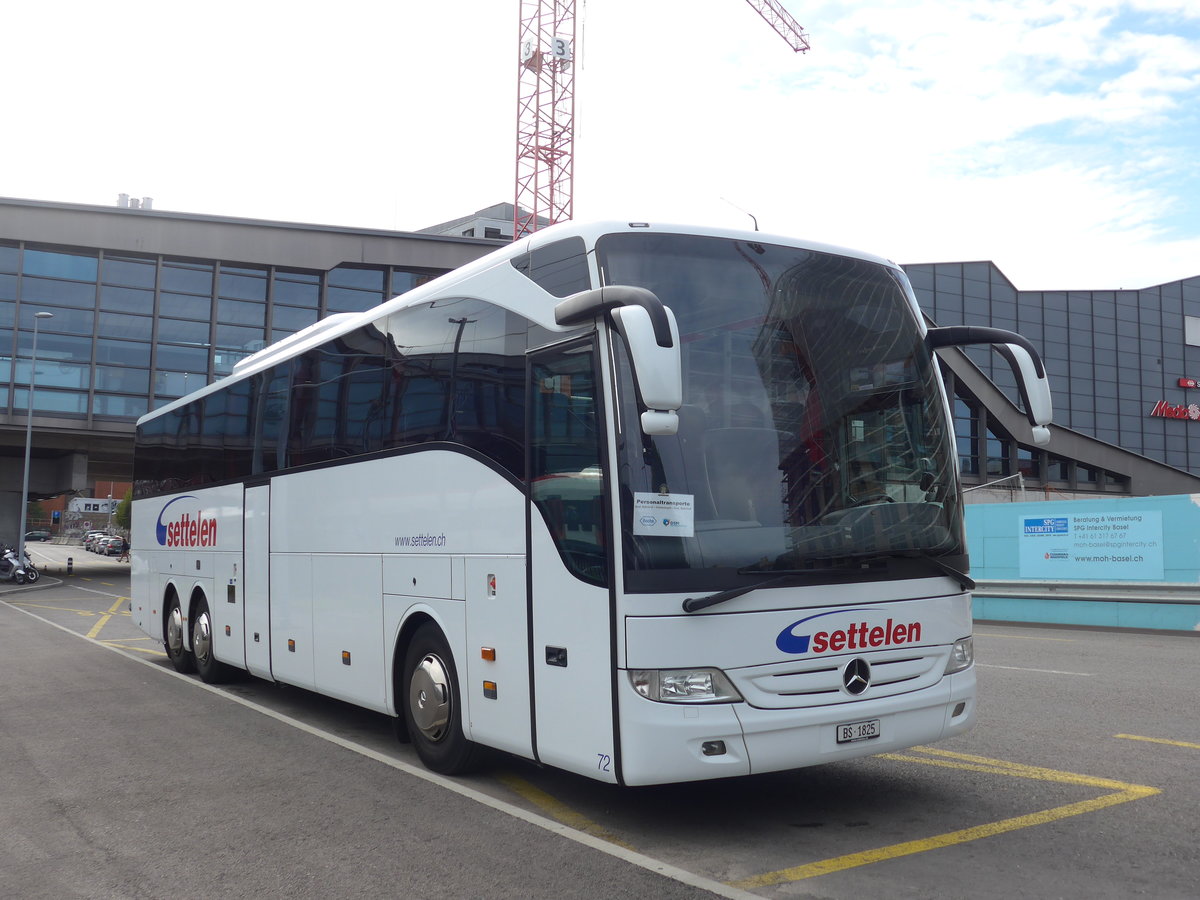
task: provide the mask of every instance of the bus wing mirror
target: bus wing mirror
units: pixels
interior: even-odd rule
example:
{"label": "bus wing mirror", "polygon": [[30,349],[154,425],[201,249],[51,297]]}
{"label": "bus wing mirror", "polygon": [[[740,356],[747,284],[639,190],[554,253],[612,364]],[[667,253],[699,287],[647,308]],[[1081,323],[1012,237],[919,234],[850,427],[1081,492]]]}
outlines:
{"label": "bus wing mirror", "polygon": [[979,326],[948,326],[929,329],[925,341],[931,351],[944,346],[959,346],[967,344],[994,344],[997,350],[1009,363],[1017,382],[1030,426],[1034,443],[1044,445],[1050,441],[1050,432],[1047,426],[1052,422],[1052,400],[1045,368],[1035,347],[1025,338],[1011,331]]}
{"label": "bus wing mirror", "polygon": [[643,433],[654,435],[674,435],[678,428],[677,410],[682,405],[682,383],[679,335],[674,315],[651,291],[636,287],[616,285],[581,292],[563,300],[555,306],[555,321],[560,325],[572,325],[596,318],[604,312],[609,313],[630,354],[638,397],[644,409],[640,418]]}
{"label": "bus wing mirror", "polygon": [[672,435],[677,433],[678,427],[677,411],[682,403],[681,361],[677,327],[673,313],[663,306],[672,338],[671,346],[665,347],[658,344],[649,314],[640,305],[614,309],[611,313],[617,331],[622,337],[630,353],[639,398],[645,409],[640,418],[643,432],[652,435]]}

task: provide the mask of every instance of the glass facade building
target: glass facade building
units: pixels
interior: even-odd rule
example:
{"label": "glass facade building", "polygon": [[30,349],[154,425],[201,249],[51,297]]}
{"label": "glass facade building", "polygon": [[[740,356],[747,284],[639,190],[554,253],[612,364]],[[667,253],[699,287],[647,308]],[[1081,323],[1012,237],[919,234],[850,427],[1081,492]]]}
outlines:
{"label": "glass facade building", "polygon": [[360,311],[406,291],[446,271],[430,267],[345,264],[322,270],[247,264],[243,262],[4,241],[0,243],[0,324],[7,344],[0,347],[0,412],[23,411],[27,408],[34,313],[42,311],[53,313],[39,325],[38,364],[34,412],[65,418],[128,421],[230,372],[238,360],[315,322],[327,313]]}
{"label": "glass facade building", "polygon": [[[1134,290],[1098,291],[1018,291],[992,262],[912,264],[905,267],[924,312],[938,325],[978,325],[1016,330],[1038,347],[1045,362],[1053,395],[1055,424],[1200,477],[1200,307],[1200,277]],[[1058,486],[1070,484],[1078,490],[1123,490],[1122,474],[1066,458],[1050,450],[1020,445],[1008,435],[988,428],[986,413],[975,399],[960,392],[955,401],[955,416],[964,476],[989,480],[1022,472],[1026,477]],[[986,347],[967,348],[967,357],[1014,402],[1018,402],[1014,378],[1006,361]]]}

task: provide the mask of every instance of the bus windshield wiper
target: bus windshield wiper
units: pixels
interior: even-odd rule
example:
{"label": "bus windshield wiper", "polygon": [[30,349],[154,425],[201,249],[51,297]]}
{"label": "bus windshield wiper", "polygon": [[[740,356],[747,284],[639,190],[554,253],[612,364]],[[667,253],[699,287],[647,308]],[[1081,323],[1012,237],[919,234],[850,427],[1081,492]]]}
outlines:
{"label": "bus windshield wiper", "polygon": [[[812,575],[846,574],[854,572],[871,562],[890,559],[907,559],[922,562],[957,581],[964,590],[974,590],[976,583],[969,575],[949,565],[936,556],[896,554],[881,554],[851,558],[856,566],[841,566],[799,569],[777,570],[774,577],[743,586],[722,591],[706,596],[686,598],[681,606],[685,612],[696,612],[720,604],[761,588],[770,587]],[[744,574],[753,570],[739,570]]]}
{"label": "bus windshield wiper", "polygon": [[975,590],[976,582],[966,573],[951,566],[936,556],[918,553],[882,553],[861,556],[856,558],[865,562],[869,562],[888,560],[908,560],[924,564],[957,581],[963,590]]}
{"label": "bus windshield wiper", "polygon": [[843,571],[835,568],[815,568],[780,571],[773,577],[747,585],[718,592],[707,596],[686,598],[681,606],[685,612],[695,612],[722,603],[758,589],[777,585],[789,581],[793,581],[805,576],[826,574]]}
{"label": "bus windshield wiper", "polygon": [[961,588],[970,591],[975,589],[976,583],[968,574],[949,565],[936,556],[924,555],[918,555],[904,558],[923,561],[933,568],[959,582]]}

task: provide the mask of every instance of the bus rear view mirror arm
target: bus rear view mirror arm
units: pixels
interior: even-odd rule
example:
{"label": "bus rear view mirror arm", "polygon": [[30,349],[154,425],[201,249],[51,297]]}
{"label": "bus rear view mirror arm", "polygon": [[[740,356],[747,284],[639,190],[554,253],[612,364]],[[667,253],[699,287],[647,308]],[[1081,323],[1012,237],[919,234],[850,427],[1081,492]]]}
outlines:
{"label": "bus rear view mirror arm", "polygon": [[1047,427],[1052,421],[1052,401],[1045,368],[1035,347],[1023,336],[1007,330],[978,326],[947,326],[929,329],[926,336],[926,344],[931,352],[940,347],[973,344],[993,344],[997,350],[1008,362],[1015,376],[1035,444],[1044,445],[1050,441],[1050,433]]}
{"label": "bus rear view mirror arm", "polygon": [[566,298],[555,306],[555,318],[559,325],[580,324],[607,312],[629,351],[639,403],[643,410],[640,417],[641,430],[647,435],[674,435],[678,428],[677,410],[682,403],[682,384],[680,346],[677,324],[674,315],[652,292],[642,288],[615,285],[582,292]]}
{"label": "bus rear view mirror arm", "polygon": [[646,310],[652,324],[655,340],[658,346],[668,348],[678,345],[678,337],[671,327],[667,309],[653,292],[644,288],[621,285],[610,285],[577,293],[560,301],[555,307],[555,319],[558,325],[567,326],[579,324],[598,318],[602,313],[629,306],[639,306]]}

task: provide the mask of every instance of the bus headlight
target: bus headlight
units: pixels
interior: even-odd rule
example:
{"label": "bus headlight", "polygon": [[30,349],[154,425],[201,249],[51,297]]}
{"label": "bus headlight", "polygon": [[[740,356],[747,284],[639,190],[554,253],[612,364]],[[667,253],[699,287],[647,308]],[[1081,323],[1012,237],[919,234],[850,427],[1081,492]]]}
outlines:
{"label": "bus headlight", "polygon": [[716,703],[741,701],[742,697],[720,669],[704,668],[699,669],[651,670],[629,670],[629,676],[633,687],[642,697],[659,702],[686,703]]}
{"label": "bus headlight", "polygon": [[944,674],[952,674],[969,668],[974,663],[973,640],[970,636],[956,641],[952,647],[951,654],[946,666]]}

